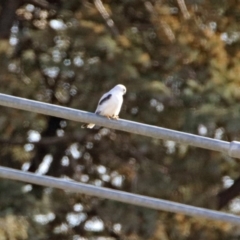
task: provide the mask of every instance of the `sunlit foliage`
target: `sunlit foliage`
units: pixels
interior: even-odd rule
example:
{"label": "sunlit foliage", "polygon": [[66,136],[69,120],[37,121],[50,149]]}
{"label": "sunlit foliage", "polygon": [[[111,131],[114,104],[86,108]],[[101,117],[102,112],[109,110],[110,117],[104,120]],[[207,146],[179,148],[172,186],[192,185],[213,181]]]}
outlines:
{"label": "sunlit foliage", "polygon": [[[128,87],[120,117],[130,120],[228,141],[240,140],[240,79],[240,33],[239,17],[240,5],[238,1],[166,0],[134,0],[106,1],[48,0],[10,1],[2,1],[1,3],[0,21],[0,65],[1,92],[13,95],[93,112],[100,96],[115,85],[121,83]],[[239,178],[239,161],[223,154],[178,144],[171,141],[159,140],[99,127],[92,130],[82,130],[79,123],[56,118],[1,107],[0,124],[0,165],[63,178],[72,179],[81,182],[145,195],[212,209],[216,209],[219,205],[217,194],[232,184],[234,179]],[[0,180],[0,239],[22,240],[27,239],[73,239],[130,239],[154,240],[187,239],[239,239],[239,229],[229,224],[151,210],[111,201],[63,191],[4,180]],[[235,198],[232,202],[224,205],[227,212],[239,213],[239,199]]]}

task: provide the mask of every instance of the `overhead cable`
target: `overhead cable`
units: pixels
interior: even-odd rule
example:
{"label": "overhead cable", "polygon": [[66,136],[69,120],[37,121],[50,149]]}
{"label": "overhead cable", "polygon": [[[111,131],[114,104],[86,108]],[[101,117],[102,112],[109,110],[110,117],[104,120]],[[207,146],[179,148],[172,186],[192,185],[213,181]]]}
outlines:
{"label": "overhead cable", "polygon": [[177,131],[164,128],[121,119],[117,120],[110,120],[104,117],[96,115],[96,114],[70,108],[60,106],[41,102],[17,97],[12,96],[4,94],[0,94],[0,105],[28,111],[38,113],[44,114],[74,121],[88,123],[90,122],[102,126],[136,134],[138,134],[154,138],[167,140],[171,140],[181,144],[189,145],[207,149],[221,152],[227,154],[232,157],[240,158],[240,142],[235,141],[229,142],[220,140],[187,133]]}
{"label": "overhead cable", "polygon": [[187,205],[174,202],[140,195],[112,189],[102,187],[98,187],[93,185],[81,183],[75,181],[52,177],[39,175],[31,173],[13,169],[5,167],[0,167],[0,178],[4,178],[14,180],[35,184],[43,186],[61,189],[67,191],[84,194],[101,198],[114,200],[120,202],[131,204],[137,206],[145,207],[157,210],[161,210],[166,211],[183,214],[195,217],[201,217],[209,219],[216,220],[236,224],[240,224],[240,216],[235,215],[217,211]]}

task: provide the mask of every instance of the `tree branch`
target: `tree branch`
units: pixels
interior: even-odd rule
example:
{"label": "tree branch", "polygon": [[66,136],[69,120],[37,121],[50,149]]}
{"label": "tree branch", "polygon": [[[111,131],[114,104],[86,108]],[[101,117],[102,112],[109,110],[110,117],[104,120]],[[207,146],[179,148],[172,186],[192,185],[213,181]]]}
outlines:
{"label": "tree branch", "polygon": [[158,23],[160,22],[161,27],[163,30],[166,36],[170,42],[174,42],[175,41],[175,37],[174,33],[171,28],[166,21],[162,20],[161,17],[157,16],[160,15],[155,11],[153,6],[151,2],[147,2],[146,1],[145,6],[148,12],[152,14],[154,19],[151,21],[155,22],[155,18],[157,19]]}
{"label": "tree branch", "polygon": [[22,4],[22,0],[10,0],[6,1],[2,1],[2,7],[0,17],[0,38],[4,39],[8,39],[10,35],[11,27],[12,27],[14,22],[16,19],[16,11],[21,4]]}
{"label": "tree branch", "polygon": [[94,0],[94,3],[97,9],[101,15],[104,20],[105,20],[106,24],[110,30],[112,34],[115,38],[119,36],[119,32],[117,28],[116,27],[114,22],[110,16],[110,14],[108,13],[101,0]]}
{"label": "tree branch", "polygon": [[49,3],[45,0],[25,0],[25,2],[41,8],[43,9],[47,9],[48,10],[52,8]]}
{"label": "tree branch", "polygon": [[237,197],[240,193],[240,177],[238,177],[234,182],[232,186],[222,191],[217,194],[218,202],[218,209],[220,209],[224,207],[233,199]]}
{"label": "tree branch", "polygon": [[187,19],[191,18],[190,17],[190,15],[187,8],[185,3],[184,0],[177,0],[179,7],[182,13],[184,18]]}

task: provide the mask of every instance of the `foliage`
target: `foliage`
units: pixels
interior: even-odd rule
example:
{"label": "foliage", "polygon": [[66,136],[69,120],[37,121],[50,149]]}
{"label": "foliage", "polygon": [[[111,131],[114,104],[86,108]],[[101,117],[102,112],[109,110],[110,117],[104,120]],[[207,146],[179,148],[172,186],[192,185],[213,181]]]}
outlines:
{"label": "foliage", "polygon": [[[240,70],[239,2],[235,1],[167,0],[95,1],[59,0],[38,1],[30,0],[26,1],[18,0],[13,5],[1,0],[0,29],[0,65],[1,92],[27,98],[94,112],[99,96],[120,82],[128,89],[120,117],[131,120],[228,141],[239,140],[240,136],[239,76]],[[92,130],[82,130],[79,123],[1,107],[0,125],[1,165],[59,177],[66,177],[82,182],[213,209],[217,209],[217,195],[231,180],[239,177],[238,161],[222,154],[178,144],[170,141],[162,141],[99,127]],[[0,181],[0,239],[98,239],[101,235],[105,239],[164,239],[239,239],[239,229],[227,224],[146,209],[97,198],[4,180]],[[237,213],[236,201],[225,207],[226,211]],[[44,173],[42,165],[49,166]],[[3,21],[10,23],[9,30]],[[13,14],[3,14],[7,11]]]}

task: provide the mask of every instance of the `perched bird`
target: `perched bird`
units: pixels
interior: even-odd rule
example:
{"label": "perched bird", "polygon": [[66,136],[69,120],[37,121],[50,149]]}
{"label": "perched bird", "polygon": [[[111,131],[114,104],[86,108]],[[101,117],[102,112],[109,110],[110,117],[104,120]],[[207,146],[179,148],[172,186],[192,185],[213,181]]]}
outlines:
{"label": "perched bird", "polygon": [[[118,84],[108,92],[103,95],[100,99],[98,103],[97,110],[96,108],[95,114],[99,115],[104,116],[110,119],[118,119],[118,115],[121,109],[121,108],[123,101],[123,96],[126,92],[126,88],[124,85],[120,84]],[[88,123],[81,126],[83,128],[92,128],[96,125],[92,123]]]}

